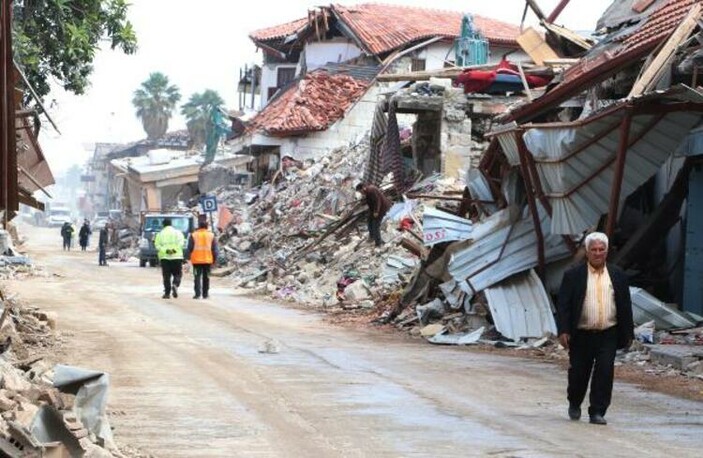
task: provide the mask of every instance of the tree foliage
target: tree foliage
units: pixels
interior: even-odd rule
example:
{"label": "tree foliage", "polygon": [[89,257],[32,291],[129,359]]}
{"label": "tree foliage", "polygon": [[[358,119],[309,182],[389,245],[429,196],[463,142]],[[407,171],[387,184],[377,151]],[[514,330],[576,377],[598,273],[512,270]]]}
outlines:
{"label": "tree foliage", "polygon": [[181,108],[181,113],[186,119],[186,124],[191,140],[193,147],[200,149],[206,144],[208,132],[212,131],[212,114],[214,110],[219,110],[224,106],[224,101],[220,95],[214,90],[208,89],[201,93],[196,93],[192,94],[188,101]]}
{"label": "tree foliage", "polygon": [[128,54],[135,53],[137,44],[136,35],[131,23],[127,20],[128,4],[126,0],[13,0],[13,45],[16,59],[36,92],[42,98],[50,92],[49,79],[54,78],[68,91],[78,94],[84,93],[89,83],[89,77],[93,70],[93,61],[102,41],[109,40],[112,49],[118,48]]}
{"label": "tree foliage", "polygon": [[137,110],[135,115],[140,119],[149,140],[154,140],[159,138],[167,132],[168,128],[168,122],[172,115],[173,111],[181,97],[178,87],[170,84],[168,77],[158,71],[150,74],[149,78],[141,84],[141,87],[134,92],[134,96],[132,102]]}

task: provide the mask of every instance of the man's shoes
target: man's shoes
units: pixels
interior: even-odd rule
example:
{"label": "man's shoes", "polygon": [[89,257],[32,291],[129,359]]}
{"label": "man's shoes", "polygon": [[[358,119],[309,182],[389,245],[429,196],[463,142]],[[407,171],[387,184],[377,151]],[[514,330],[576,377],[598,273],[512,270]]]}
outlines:
{"label": "man's shoes", "polygon": [[209,297],[209,295],[207,294],[203,294],[203,299],[208,299]]}
{"label": "man's shoes", "polygon": [[165,299],[169,299],[170,297],[170,295],[166,293],[162,295],[162,298]]}
{"label": "man's shoes", "polygon": [[177,286],[173,285],[175,286],[172,286],[172,294],[174,298],[177,298],[178,296]]}
{"label": "man's shoes", "polygon": [[581,416],[581,408],[577,406],[569,406],[568,411],[569,418],[574,421],[580,420]]}
{"label": "man's shoes", "polygon": [[607,422],[603,416],[599,414],[593,414],[595,415],[590,415],[590,422],[591,424],[602,425],[607,425]]}
{"label": "man's shoes", "polygon": [[198,294],[197,294],[193,296],[193,299],[199,299],[201,296]]}

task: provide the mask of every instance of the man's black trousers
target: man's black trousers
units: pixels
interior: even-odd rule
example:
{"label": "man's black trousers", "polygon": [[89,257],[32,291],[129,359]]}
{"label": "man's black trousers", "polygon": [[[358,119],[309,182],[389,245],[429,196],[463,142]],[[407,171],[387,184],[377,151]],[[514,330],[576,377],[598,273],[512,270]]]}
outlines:
{"label": "man's black trousers", "polygon": [[180,286],[182,274],[182,259],[177,259],[171,260],[161,259],[160,263],[162,271],[164,290],[164,294],[170,295],[171,293],[172,285],[178,287]]}
{"label": "man's black trousers", "polygon": [[207,297],[209,294],[209,277],[211,265],[207,264],[193,264],[194,282],[194,288],[195,296],[200,296]]}
{"label": "man's black trousers", "polygon": [[603,331],[591,331],[577,330],[570,340],[570,367],[568,373],[568,399],[571,406],[580,406],[584,399],[590,379],[591,383],[589,415],[605,415],[611,401],[614,372],[614,362],[617,346],[617,327],[615,326]]}
{"label": "man's black trousers", "polygon": [[380,228],[381,222],[381,218],[376,218],[369,215],[368,222],[368,227],[370,238],[374,241],[376,246],[380,246],[383,242],[381,238]]}

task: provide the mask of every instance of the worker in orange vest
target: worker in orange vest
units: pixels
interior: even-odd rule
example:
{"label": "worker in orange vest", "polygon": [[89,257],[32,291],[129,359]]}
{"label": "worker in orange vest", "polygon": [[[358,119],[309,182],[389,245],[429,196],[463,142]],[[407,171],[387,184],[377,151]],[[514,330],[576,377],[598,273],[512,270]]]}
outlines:
{"label": "worker in orange vest", "polygon": [[190,254],[190,261],[193,267],[194,279],[194,288],[195,294],[193,298],[198,299],[202,296],[203,299],[207,299],[209,295],[209,277],[211,268],[218,256],[218,250],[217,241],[213,233],[208,228],[207,220],[202,214],[198,221],[198,229],[191,233],[188,240],[188,251]]}

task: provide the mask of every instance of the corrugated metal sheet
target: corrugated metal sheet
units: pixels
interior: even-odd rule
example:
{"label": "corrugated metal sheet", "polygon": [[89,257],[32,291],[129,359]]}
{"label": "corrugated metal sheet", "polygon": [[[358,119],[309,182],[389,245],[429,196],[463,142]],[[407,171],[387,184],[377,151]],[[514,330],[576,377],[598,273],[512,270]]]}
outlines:
{"label": "corrugated metal sheet", "polygon": [[542,337],[547,332],[557,334],[556,326],[552,310],[552,305],[541,281],[534,271],[530,269],[528,273],[517,275],[485,290],[485,294],[496,329],[504,336],[515,341],[525,338],[535,338]]}
{"label": "corrugated metal sheet", "polygon": [[[468,247],[452,254],[448,266],[449,273],[461,285],[465,292],[472,294],[495,284],[513,275],[536,267],[538,263],[537,247],[538,241],[529,211],[525,210],[521,219],[513,224],[492,230],[479,239],[477,235],[483,232],[481,225],[494,223],[489,218],[488,222],[474,225],[475,241]],[[549,263],[570,256],[570,252],[561,236],[550,234],[549,229],[551,221],[539,205],[541,225],[544,236],[545,260]],[[493,215],[499,219],[506,212],[511,211],[510,207]]]}
{"label": "corrugated metal sheet", "polygon": [[470,239],[473,225],[471,221],[443,211],[437,210],[436,208],[425,206],[423,216],[423,236],[425,245],[428,246],[443,242],[465,240]]}
{"label": "corrugated metal sheet", "polygon": [[688,328],[695,327],[697,323],[681,312],[670,307],[641,288],[634,287],[630,287],[630,291],[633,308],[633,317],[636,325],[640,325],[649,321],[654,320],[656,329],[665,329]]}
{"label": "corrugated metal sheet", "polygon": [[[493,196],[487,179],[479,169],[472,168],[468,170],[466,177],[467,184],[472,198],[478,200],[489,201],[493,201],[494,197]],[[487,210],[489,214],[496,212],[499,208],[494,204],[481,204]]]}
{"label": "corrugated metal sheet", "polygon": [[[548,127],[528,129],[523,136],[528,149],[534,157],[543,188],[552,205],[553,211],[551,232],[558,234],[577,234],[593,226],[603,214],[608,211],[620,133],[619,125],[625,114],[625,110],[618,110],[609,115],[587,124],[563,128]],[[702,119],[699,113],[675,112],[667,114],[657,122],[656,115],[645,115],[633,116],[630,131],[630,142],[636,141],[628,148],[621,194],[621,201],[655,174],[672,152],[676,150],[691,128]],[[599,140],[591,144],[572,156],[572,152],[576,151],[603,132],[608,132]]]}
{"label": "corrugated metal sheet", "polygon": [[390,255],[386,261],[383,270],[381,279],[383,283],[394,283],[400,281],[400,275],[403,273],[407,273],[413,270],[419,262],[416,258],[405,257],[394,255]]}

